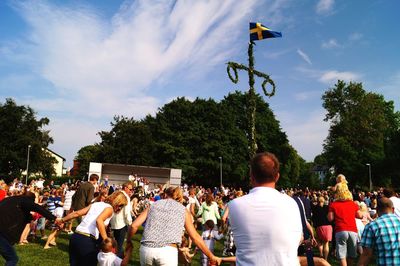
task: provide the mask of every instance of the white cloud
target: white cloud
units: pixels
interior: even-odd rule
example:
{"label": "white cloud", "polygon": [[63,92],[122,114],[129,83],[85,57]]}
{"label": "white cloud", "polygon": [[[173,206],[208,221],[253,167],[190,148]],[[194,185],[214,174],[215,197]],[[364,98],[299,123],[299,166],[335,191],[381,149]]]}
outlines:
{"label": "white cloud", "polygon": [[299,49],[297,49],[297,53],[301,56],[301,58],[309,64],[312,65],[312,63],[309,57],[306,53]]}
{"label": "white cloud", "polygon": [[[162,1],[157,3],[145,1],[126,2],[114,16],[111,21],[105,21],[90,8],[59,8],[45,1],[29,1],[18,4],[17,9],[32,28],[29,38],[31,45],[28,51],[36,72],[49,81],[64,95],[69,94],[75,95],[77,102],[81,107],[101,103],[101,110],[87,108],[84,114],[96,116],[118,110],[127,111],[125,107],[133,103],[137,104],[144,101],[157,102],[146,96],[149,86],[159,80],[165,80],[184,69],[189,71],[202,65],[203,72],[216,64],[224,61],[232,53],[231,43],[240,32],[226,34],[226,29],[237,28],[256,1],[245,1],[238,3],[232,0],[223,2],[177,1],[173,7],[169,2]],[[223,34],[224,38],[215,38]]]}
{"label": "white cloud", "polygon": [[313,111],[306,115],[302,114],[288,113],[277,112],[277,116],[281,122],[282,129],[286,132],[289,140],[292,145],[306,161],[313,161],[314,157],[322,152],[323,147],[323,143],[328,134],[329,124],[323,121],[324,117],[324,113],[323,109],[319,109]]}
{"label": "white cloud", "polygon": [[322,43],[321,47],[324,49],[328,49],[341,47],[341,45],[339,45],[336,39],[330,39],[330,40],[322,42]]}
{"label": "white cloud", "polygon": [[316,10],[317,14],[327,14],[331,12],[332,12],[335,0],[319,0],[318,4],[317,2]]}
{"label": "white cloud", "polygon": [[362,39],[363,38],[363,34],[357,32],[353,32],[355,33],[350,34],[348,39],[353,42],[356,41],[358,41]]}
{"label": "white cloud", "polygon": [[360,79],[361,77],[362,76],[358,74],[353,72],[339,72],[335,70],[330,70],[332,71],[327,71],[322,74],[319,79],[321,82],[329,84],[338,80],[351,81],[356,81]]}
{"label": "white cloud", "polygon": [[316,97],[319,97],[321,93],[320,91],[302,91],[304,92],[299,92],[294,94],[294,98],[298,101],[306,101],[312,99]]}

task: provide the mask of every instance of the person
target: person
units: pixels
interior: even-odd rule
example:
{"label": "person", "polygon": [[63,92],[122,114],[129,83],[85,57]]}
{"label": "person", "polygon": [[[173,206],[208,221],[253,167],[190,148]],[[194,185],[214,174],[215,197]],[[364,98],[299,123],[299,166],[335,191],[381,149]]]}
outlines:
{"label": "person", "polygon": [[127,205],[118,213],[113,216],[110,222],[111,228],[113,232],[114,237],[117,242],[117,254],[121,259],[124,257],[123,252],[123,246],[126,235],[128,230],[128,226],[130,226],[132,222],[130,196],[132,195],[133,187],[132,182],[127,182],[122,185],[122,189],[121,191],[125,196],[127,200]]}
{"label": "person", "polygon": [[345,176],[343,174],[339,174],[336,179],[336,183],[334,187],[331,188],[331,190],[340,194],[341,192],[342,194],[344,190],[345,191],[349,190],[348,187],[348,183]]}
{"label": "person", "polygon": [[116,255],[117,251],[117,241],[111,238],[107,238],[102,242],[101,247],[101,251],[97,254],[98,264],[100,266],[124,266],[128,265],[130,257],[131,257],[132,249],[132,245],[127,246],[124,258],[121,258]]}
{"label": "person", "polygon": [[204,226],[204,225],[207,220],[211,220],[216,224],[217,224],[217,220],[221,219],[221,217],[219,213],[219,209],[217,204],[214,200],[212,193],[208,193],[207,195],[206,193],[206,198],[205,202],[202,203],[198,211],[197,216],[201,216],[202,225]]}
{"label": "person", "polygon": [[232,200],[229,204],[229,218],[236,246],[236,261],[237,265],[299,265],[299,260],[297,256],[297,250],[302,238],[302,225],[299,208],[293,198],[279,192],[275,188],[280,176],[279,171],[279,162],[275,155],[271,153],[266,152],[256,154],[250,162],[250,180],[253,187],[247,195]]}
{"label": "person", "polygon": [[185,229],[195,245],[210,259],[211,263],[220,265],[222,259],[214,256],[212,252],[208,249],[203,240],[194,227],[192,221],[189,211],[182,205],[183,197],[182,190],[178,187],[175,188],[171,187],[165,191],[166,198],[156,201],[148,208],[142,212],[132,224],[128,233],[127,242],[131,244],[132,237],[137,231],[140,226],[146,221],[146,225],[144,229],[141,241],[140,254],[140,261],[141,265],[157,265],[174,266],[178,265],[178,248],[181,243],[183,229]]}
{"label": "person", "polygon": [[385,188],[383,191],[383,195],[391,200],[393,204],[394,210],[394,214],[400,217],[400,198],[396,197],[396,196],[395,192],[391,189]]}
{"label": "person", "polygon": [[333,229],[331,223],[327,220],[328,210],[328,206],[324,204],[326,199],[321,195],[318,199],[318,204],[313,207],[312,211],[313,215],[312,216],[312,220],[313,224],[316,229],[316,231],[318,242],[318,248],[320,257],[322,257],[327,260],[329,253],[329,243],[332,239]]}
{"label": "person", "polygon": [[396,265],[400,265],[400,218],[393,213],[393,203],[389,198],[383,197],[378,200],[377,205],[378,218],[365,226],[361,240],[361,245],[363,248],[363,252],[359,259],[358,266],[363,266],[367,265],[373,256],[373,251],[375,251],[376,257],[376,264],[379,266]]}
{"label": "person", "polygon": [[122,192],[118,191],[107,197],[104,202],[96,202],[78,211],[72,212],[63,218],[57,219],[61,222],[64,223],[72,219],[85,215],[81,223],[77,226],[75,231],[71,236],[69,246],[69,257],[70,265],[74,266],[77,265],[90,265],[97,266],[97,255],[99,251],[98,247],[102,240],[108,238],[106,228],[113,214],[121,211],[124,206],[127,205],[127,200],[125,196]]}
{"label": "person", "polygon": [[[205,229],[202,233],[202,238],[208,248],[211,252],[214,252],[215,240],[219,240],[224,236],[214,228],[215,226],[213,220],[207,220],[205,223]],[[201,259],[201,263],[203,266],[207,266],[209,263],[209,261],[207,257],[204,253],[201,253],[200,257]]]}
{"label": "person", "polygon": [[329,204],[328,219],[330,222],[334,221],[335,227],[336,252],[341,266],[345,266],[352,263],[353,259],[357,257],[357,233],[356,218],[362,218],[362,214],[359,209],[358,205],[354,201],[351,192],[347,189],[337,189],[335,195],[335,201]]}
{"label": "person", "polygon": [[88,182],[84,182],[79,185],[79,187],[72,197],[71,209],[74,211],[78,211],[90,205],[94,197],[95,187],[100,177],[96,174],[91,174]]}
{"label": "person", "polygon": [[45,217],[50,221],[54,222],[57,218],[43,207],[35,203],[35,194],[28,191],[20,196],[14,196],[3,199],[0,203],[0,225],[0,253],[5,260],[5,265],[10,266],[17,265],[18,257],[13,246],[19,239],[20,236],[26,225],[29,224],[32,219],[31,212],[35,212],[39,213]]}

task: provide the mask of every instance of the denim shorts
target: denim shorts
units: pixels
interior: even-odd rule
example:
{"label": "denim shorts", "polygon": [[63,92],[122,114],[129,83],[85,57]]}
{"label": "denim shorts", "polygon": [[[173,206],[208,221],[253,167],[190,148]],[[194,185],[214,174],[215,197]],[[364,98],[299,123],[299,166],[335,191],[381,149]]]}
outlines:
{"label": "denim shorts", "polygon": [[357,234],[356,232],[348,231],[340,231],[342,232],[338,232],[335,234],[336,244],[336,248],[337,258],[339,259],[352,258],[356,258],[357,256]]}

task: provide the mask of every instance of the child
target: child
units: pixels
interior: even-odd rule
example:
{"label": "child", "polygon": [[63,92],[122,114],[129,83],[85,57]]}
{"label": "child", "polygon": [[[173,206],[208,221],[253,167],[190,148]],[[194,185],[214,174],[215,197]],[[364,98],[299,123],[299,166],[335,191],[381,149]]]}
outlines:
{"label": "child", "polygon": [[[204,242],[211,252],[214,252],[215,240],[220,240],[223,236],[224,235],[214,229],[215,223],[211,220],[207,220],[204,225],[205,225],[205,231],[203,231],[202,236]],[[203,266],[207,266],[209,262],[208,257],[203,253],[201,253],[201,262]]]}
{"label": "child", "polygon": [[128,265],[130,257],[131,257],[132,249],[132,244],[128,243],[125,251],[125,255],[123,259],[119,258],[116,254],[117,250],[117,244],[116,240],[111,238],[104,239],[101,245],[101,251],[99,252],[97,257],[99,266],[123,266]]}
{"label": "child", "polygon": [[348,188],[348,183],[345,176],[343,174],[339,174],[336,179],[336,185],[330,189],[335,192],[335,200],[342,200],[343,195],[344,196],[346,197],[348,196],[352,198],[351,193]]}

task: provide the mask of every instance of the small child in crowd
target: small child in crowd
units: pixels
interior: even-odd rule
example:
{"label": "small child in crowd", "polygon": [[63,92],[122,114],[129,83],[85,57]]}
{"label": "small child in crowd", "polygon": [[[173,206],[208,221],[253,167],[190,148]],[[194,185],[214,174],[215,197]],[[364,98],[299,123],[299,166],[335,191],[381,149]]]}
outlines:
{"label": "small child in crowd", "polygon": [[[214,252],[215,240],[220,240],[223,236],[223,234],[214,229],[215,225],[213,221],[211,220],[207,220],[205,224],[205,229],[202,234],[202,239],[203,237],[204,242],[211,252]],[[209,262],[208,258],[205,254],[201,253],[201,262],[203,266],[207,266]]]}
{"label": "small child in crowd", "polygon": [[179,265],[185,265],[183,266],[191,265],[192,260],[196,253],[196,249],[194,253],[190,253],[189,242],[187,238],[184,233],[184,235],[182,237],[182,241],[180,247],[179,246],[178,259]]}
{"label": "small child in crowd", "polygon": [[132,245],[128,244],[127,243],[127,247],[125,251],[125,255],[123,259],[120,258],[116,255],[117,251],[117,244],[116,240],[111,238],[104,239],[101,245],[101,251],[99,252],[97,257],[99,266],[123,266],[128,265],[130,257],[131,257],[132,249]]}

